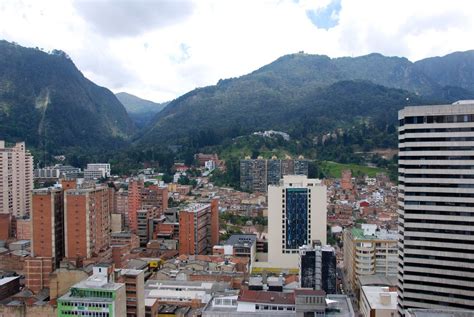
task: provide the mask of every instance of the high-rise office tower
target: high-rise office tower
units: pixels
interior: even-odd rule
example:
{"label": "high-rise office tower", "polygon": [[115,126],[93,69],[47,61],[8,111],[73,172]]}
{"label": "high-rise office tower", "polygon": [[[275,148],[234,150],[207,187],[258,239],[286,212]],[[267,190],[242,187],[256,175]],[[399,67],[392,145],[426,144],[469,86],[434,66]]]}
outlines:
{"label": "high-rise office tower", "polygon": [[31,214],[32,204],[33,176],[33,158],[29,151],[26,150],[24,142],[18,143],[12,147],[5,147],[5,141],[0,140],[0,213],[5,214],[9,214],[18,218]]}
{"label": "high-rise office tower", "polygon": [[336,294],[336,258],[335,249],[330,246],[323,246],[316,244],[312,246],[306,245],[299,248],[299,275],[300,287],[305,288],[311,288],[315,290],[323,290],[328,294]]}
{"label": "high-rise office tower", "polygon": [[87,259],[96,258],[100,261],[105,260],[110,256],[110,246],[111,218],[109,187],[98,186],[93,188],[77,189],[65,190],[64,209],[65,237],[65,256],[69,259],[74,259],[78,258]]}
{"label": "high-rise office tower", "polygon": [[399,309],[400,313],[409,308],[474,309],[474,101],[462,101],[449,105],[407,107],[399,112],[399,276]]}
{"label": "high-rise office tower", "polygon": [[284,268],[298,268],[298,261],[299,247],[306,245],[315,240],[319,240],[322,244],[326,244],[326,217],[327,213],[326,188],[318,179],[309,179],[303,175],[288,175],[283,177],[279,185],[272,185],[268,187],[268,225],[269,235],[268,246],[269,250],[268,260],[272,265]]}

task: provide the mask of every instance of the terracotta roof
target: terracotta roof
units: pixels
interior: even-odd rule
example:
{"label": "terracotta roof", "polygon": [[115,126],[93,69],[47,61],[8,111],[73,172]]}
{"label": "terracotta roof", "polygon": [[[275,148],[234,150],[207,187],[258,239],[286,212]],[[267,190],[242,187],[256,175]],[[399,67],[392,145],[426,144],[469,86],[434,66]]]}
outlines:
{"label": "terracotta roof", "polygon": [[242,289],[238,299],[239,301],[257,303],[265,303],[280,304],[291,305],[295,304],[295,298],[293,293],[287,293],[267,291],[243,290]]}
{"label": "terracotta roof", "polygon": [[295,290],[294,291],[295,295],[314,295],[325,296],[326,294],[323,290],[319,290],[305,289],[297,289]]}

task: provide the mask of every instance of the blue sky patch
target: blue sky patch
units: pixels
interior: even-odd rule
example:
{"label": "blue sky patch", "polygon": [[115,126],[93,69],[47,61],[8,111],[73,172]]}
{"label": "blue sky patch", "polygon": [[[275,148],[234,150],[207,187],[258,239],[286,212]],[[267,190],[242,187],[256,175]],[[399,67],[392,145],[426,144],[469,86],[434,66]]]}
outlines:
{"label": "blue sky patch", "polygon": [[332,0],[326,7],[316,10],[307,10],[306,13],[307,16],[316,27],[325,29],[327,30],[334,27],[338,25],[339,19],[339,13],[341,9],[341,0]]}

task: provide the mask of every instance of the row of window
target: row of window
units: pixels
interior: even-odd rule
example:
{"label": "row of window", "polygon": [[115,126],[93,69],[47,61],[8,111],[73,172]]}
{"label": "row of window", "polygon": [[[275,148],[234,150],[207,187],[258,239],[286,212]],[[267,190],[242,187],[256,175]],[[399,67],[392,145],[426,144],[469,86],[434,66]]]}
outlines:
{"label": "row of window", "polygon": [[457,123],[474,122],[474,114],[463,114],[459,115],[447,115],[425,116],[412,116],[403,118],[399,120],[399,125],[402,126],[406,124],[419,124],[442,123]]}
{"label": "row of window", "polygon": [[474,147],[470,146],[417,146],[415,147],[400,147],[399,150],[400,152],[415,151],[470,151],[474,150]]}
{"label": "row of window", "polygon": [[425,137],[427,138],[421,137],[416,137],[418,138],[412,137],[408,137],[399,140],[399,143],[412,142],[457,142],[470,141],[474,141],[474,137]]}
{"label": "row of window", "polygon": [[63,311],[59,313],[62,315],[80,316],[97,317],[108,317],[111,315],[107,312],[98,312],[80,311]]}

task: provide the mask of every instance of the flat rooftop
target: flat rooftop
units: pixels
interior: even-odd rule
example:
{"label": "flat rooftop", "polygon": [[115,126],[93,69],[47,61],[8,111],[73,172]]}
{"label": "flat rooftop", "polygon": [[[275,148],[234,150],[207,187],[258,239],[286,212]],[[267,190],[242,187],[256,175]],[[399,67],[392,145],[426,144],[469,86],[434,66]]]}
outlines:
{"label": "flat rooftop", "polygon": [[210,204],[204,203],[191,203],[183,208],[182,211],[188,212],[192,212],[196,213],[206,209],[209,208],[210,208]]}
{"label": "flat rooftop", "polygon": [[355,316],[353,308],[349,297],[345,295],[331,295],[326,295],[326,301],[328,305],[326,309],[326,316],[331,317],[353,317]]}
{"label": "flat rooftop", "polygon": [[[369,304],[372,309],[388,309],[397,310],[397,291],[389,291],[386,287],[374,286],[363,286],[362,289],[363,293]],[[381,300],[381,294],[383,294],[390,297],[390,302],[387,304],[383,304]]]}
{"label": "flat rooftop", "polygon": [[256,235],[250,234],[235,234],[231,236],[230,236],[228,240],[226,241],[225,245],[241,245],[246,243],[251,245],[255,243],[256,243]]}
{"label": "flat rooftop", "polygon": [[396,232],[386,231],[378,231],[373,235],[366,235],[364,234],[364,230],[360,228],[352,228],[351,230],[352,234],[355,239],[366,240],[398,240],[398,236]]}

